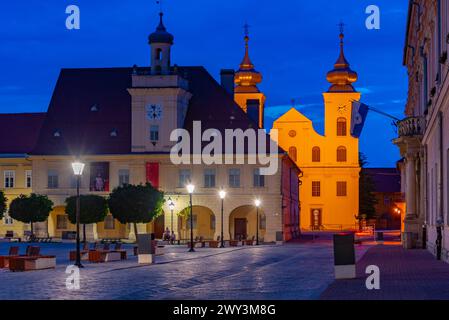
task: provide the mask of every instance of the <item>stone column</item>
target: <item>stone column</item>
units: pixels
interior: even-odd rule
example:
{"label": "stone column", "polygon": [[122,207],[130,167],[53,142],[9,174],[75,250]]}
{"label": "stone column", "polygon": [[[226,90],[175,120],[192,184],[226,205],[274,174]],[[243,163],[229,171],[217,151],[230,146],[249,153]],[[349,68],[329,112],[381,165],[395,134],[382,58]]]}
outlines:
{"label": "stone column", "polygon": [[[94,241],[98,239],[97,226],[97,224],[88,224],[85,226],[86,234],[86,240],[89,241]],[[83,229],[83,227],[81,224],[80,228]]]}
{"label": "stone column", "polygon": [[411,249],[417,246],[421,226],[418,220],[418,207],[417,205],[419,196],[417,192],[417,179],[416,164],[416,158],[419,153],[419,150],[409,150],[406,155],[405,164],[406,190],[405,188],[406,206],[406,212],[404,222],[404,232],[402,236],[402,240],[404,248]]}
{"label": "stone column", "polygon": [[[132,240],[136,241],[136,236],[134,230],[134,226],[135,225],[131,224],[129,226],[129,233],[128,237],[131,241]],[[139,234],[142,234],[147,233],[146,226],[148,225],[144,224],[137,224],[137,230]]]}

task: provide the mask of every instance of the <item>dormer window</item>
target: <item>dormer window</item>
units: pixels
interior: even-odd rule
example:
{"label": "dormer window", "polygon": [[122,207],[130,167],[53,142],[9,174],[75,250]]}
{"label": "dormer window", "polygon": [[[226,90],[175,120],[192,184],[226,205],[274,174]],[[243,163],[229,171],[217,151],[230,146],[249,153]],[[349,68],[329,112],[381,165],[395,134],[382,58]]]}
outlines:
{"label": "dormer window", "polygon": [[110,134],[111,137],[117,137],[118,136],[118,132],[117,129],[113,129]]}
{"label": "dormer window", "polygon": [[96,104],[95,104],[91,106],[90,111],[93,112],[97,112],[99,109],[98,105]]}

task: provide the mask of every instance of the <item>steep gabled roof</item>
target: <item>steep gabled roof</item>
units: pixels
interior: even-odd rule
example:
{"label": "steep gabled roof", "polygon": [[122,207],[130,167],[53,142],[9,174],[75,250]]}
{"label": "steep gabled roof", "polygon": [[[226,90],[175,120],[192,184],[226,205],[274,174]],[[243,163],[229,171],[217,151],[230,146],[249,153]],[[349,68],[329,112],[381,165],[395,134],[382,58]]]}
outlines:
{"label": "steep gabled roof", "polygon": [[45,117],[45,113],[22,113],[20,114],[0,114],[0,154],[25,154],[31,151],[35,144],[41,127]]}

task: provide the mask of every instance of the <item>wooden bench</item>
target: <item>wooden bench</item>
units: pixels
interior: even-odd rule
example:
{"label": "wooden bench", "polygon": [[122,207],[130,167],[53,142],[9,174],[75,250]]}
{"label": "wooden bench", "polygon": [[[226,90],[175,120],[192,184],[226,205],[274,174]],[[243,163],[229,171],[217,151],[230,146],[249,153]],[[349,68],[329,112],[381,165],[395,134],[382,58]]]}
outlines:
{"label": "wooden bench", "polygon": [[10,258],[17,256],[19,256],[19,247],[14,246],[9,248],[9,254],[6,256],[0,256],[0,268],[8,268],[9,266],[9,262]]}
{"label": "wooden bench", "polygon": [[10,271],[17,272],[31,271],[49,269],[56,267],[56,256],[37,256],[33,257],[19,256],[10,258],[9,263],[9,267]]}

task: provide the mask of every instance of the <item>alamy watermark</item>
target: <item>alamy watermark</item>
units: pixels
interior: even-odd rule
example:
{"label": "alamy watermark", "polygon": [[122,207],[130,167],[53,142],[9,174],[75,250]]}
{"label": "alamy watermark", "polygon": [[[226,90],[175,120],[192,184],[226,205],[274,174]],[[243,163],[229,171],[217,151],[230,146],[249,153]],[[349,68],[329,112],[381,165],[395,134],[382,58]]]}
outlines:
{"label": "alamy watermark", "polygon": [[[278,170],[278,130],[272,130],[269,136],[264,129],[254,129],[250,128],[244,131],[241,129],[225,129],[224,134],[224,139],[221,131],[217,129],[208,129],[202,132],[201,125],[201,121],[193,121],[192,137],[189,131],[182,129],[176,129],[171,132],[170,141],[177,142],[171,149],[170,156],[171,162],[176,165],[182,164],[187,165],[193,164],[218,165],[226,164],[230,165],[235,164],[256,164],[261,165],[260,172],[261,175],[275,175]],[[203,147],[203,142],[208,144]]]}

